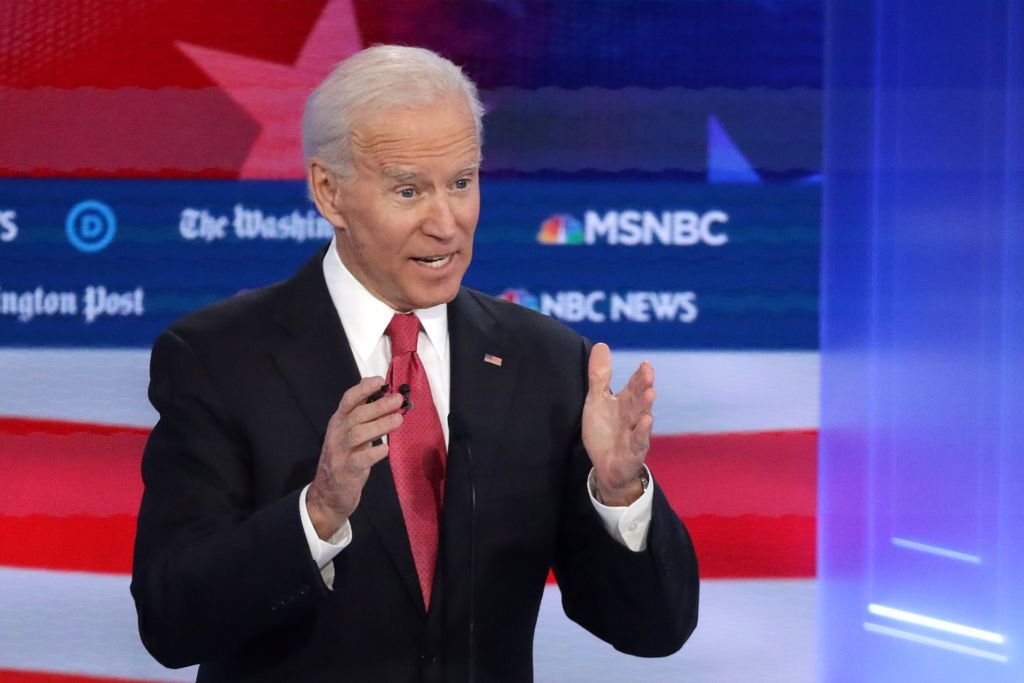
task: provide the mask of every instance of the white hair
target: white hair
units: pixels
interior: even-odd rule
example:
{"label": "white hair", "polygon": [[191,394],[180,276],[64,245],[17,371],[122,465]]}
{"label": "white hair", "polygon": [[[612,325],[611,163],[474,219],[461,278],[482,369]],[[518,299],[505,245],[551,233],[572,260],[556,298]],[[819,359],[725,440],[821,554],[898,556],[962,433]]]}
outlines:
{"label": "white hair", "polygon": [[353,175],[350,139],[353,124],[360,116],[390,108],[414,108],[428,106],[452,94],[463,94],[472,113],[478,137],[482,143],[482,119],[484,111],[475,85],[454,63],[432,51],[422,48],[393,45],[377,45],[361,51],[340,62],[308,97],[302,119],[302,138],[304,159],[308,176],[309,160],[315,156],[320,157],[331,171],[349,179]]}

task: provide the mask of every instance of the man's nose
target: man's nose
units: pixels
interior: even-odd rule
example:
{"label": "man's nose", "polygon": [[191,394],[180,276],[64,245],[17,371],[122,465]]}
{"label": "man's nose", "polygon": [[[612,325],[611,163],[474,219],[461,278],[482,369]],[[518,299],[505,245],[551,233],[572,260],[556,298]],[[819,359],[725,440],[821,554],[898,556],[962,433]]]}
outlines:
{"label": "man's nose", "polygon": [[450,240],[457,234],[457,225],[449,197],[442,193],[437,195],[431,200],[427,216],[423,224],[423,229],[425,233],[440,240]]}

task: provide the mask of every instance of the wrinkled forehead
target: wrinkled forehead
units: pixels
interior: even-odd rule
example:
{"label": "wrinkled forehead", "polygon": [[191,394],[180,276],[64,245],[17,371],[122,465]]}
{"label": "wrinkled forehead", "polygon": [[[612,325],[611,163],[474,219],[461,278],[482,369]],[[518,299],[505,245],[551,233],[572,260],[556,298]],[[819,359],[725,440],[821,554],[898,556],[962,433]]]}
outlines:
{"label": "wrinkled forehead", "polygon": [[400,169],[404,167],[437,164],[463,167],[478,164],[481,157],[479,134],[471,111],[463,96],[453,96],[428,105],[416,107],[395,107],[378,110],[360,117],[353,122],[351,137],[353,159],[358,164],[371,166],[381,171]]}

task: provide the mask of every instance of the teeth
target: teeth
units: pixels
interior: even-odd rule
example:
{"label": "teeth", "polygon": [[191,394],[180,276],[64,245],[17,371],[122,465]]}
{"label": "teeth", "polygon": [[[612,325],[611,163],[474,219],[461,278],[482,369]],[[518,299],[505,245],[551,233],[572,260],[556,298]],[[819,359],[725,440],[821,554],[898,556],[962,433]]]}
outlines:
{"label": "teeth", "polygon": [[440,268],[447,264],[450,259],[450,255],[449,256],[421,258],[416,260],[431,268],[435,269]]}

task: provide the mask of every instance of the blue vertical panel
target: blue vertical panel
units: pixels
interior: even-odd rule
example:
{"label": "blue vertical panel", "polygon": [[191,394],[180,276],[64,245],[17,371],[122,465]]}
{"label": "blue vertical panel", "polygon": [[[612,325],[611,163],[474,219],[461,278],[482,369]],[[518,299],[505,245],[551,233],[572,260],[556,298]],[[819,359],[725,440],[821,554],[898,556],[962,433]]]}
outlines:
{"label": "blue vertical panel", "polygon": [[942,2],[831,0],[827,14],[825,208],[822,269],[822,387],[820,501],[821,681],[1007,682],[1024,680],[1024,467],[1024,255],[1021,199],[1024,189],[1021,103],[1024,9],[1022,0]]}

